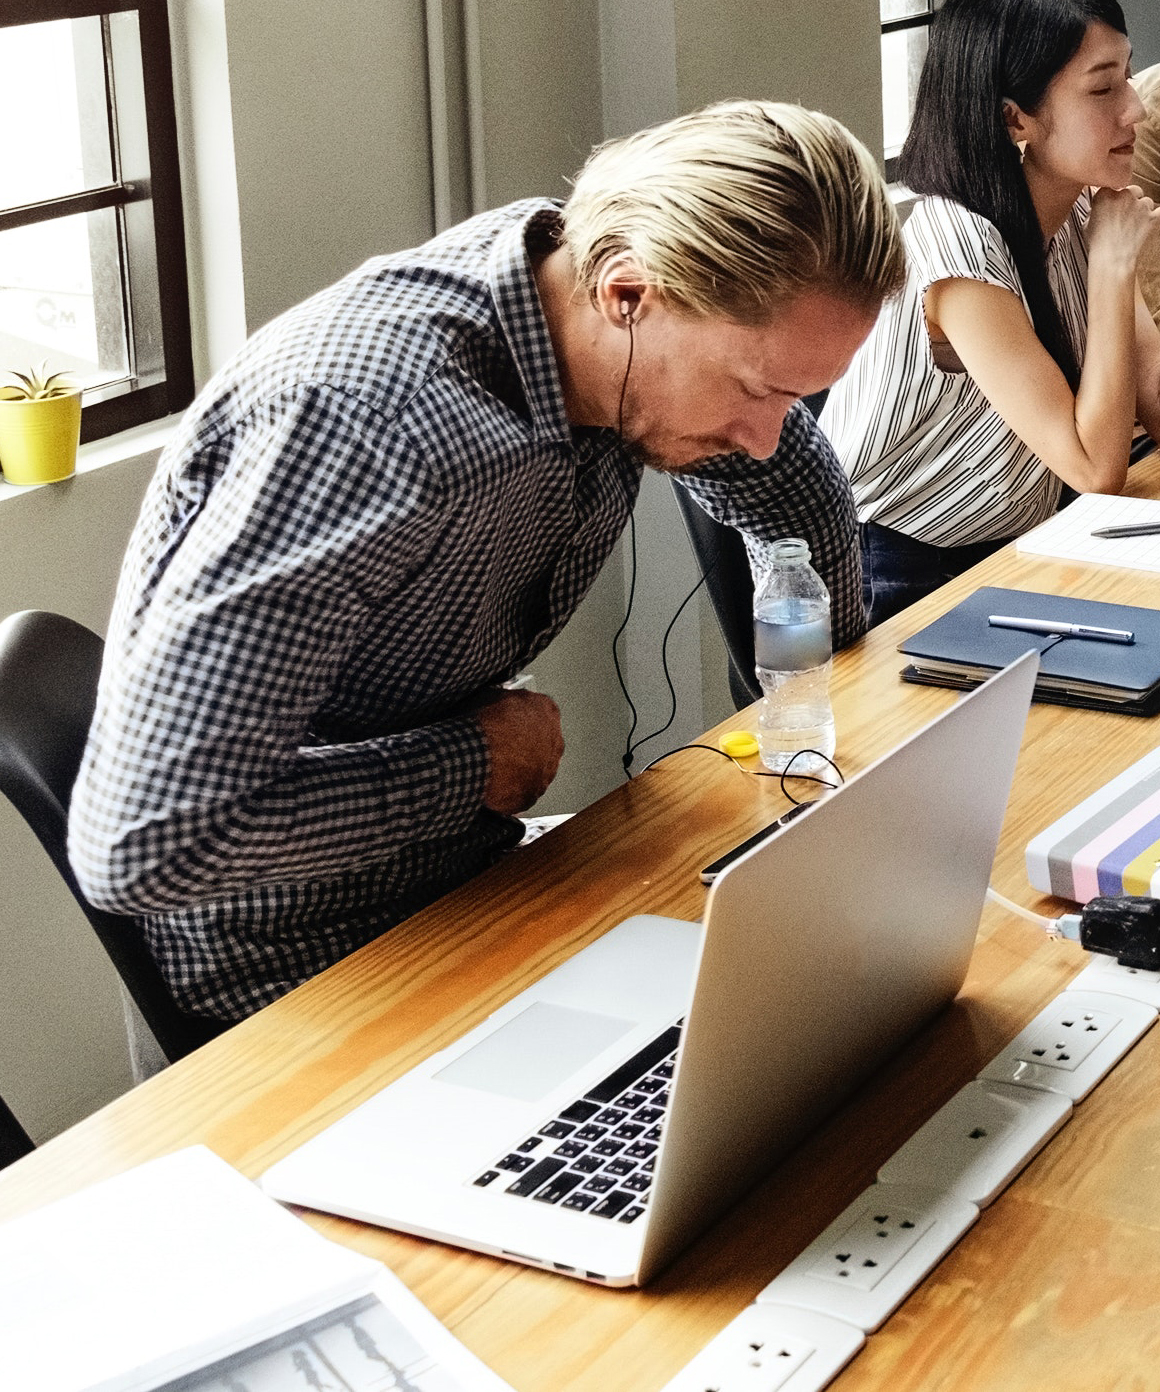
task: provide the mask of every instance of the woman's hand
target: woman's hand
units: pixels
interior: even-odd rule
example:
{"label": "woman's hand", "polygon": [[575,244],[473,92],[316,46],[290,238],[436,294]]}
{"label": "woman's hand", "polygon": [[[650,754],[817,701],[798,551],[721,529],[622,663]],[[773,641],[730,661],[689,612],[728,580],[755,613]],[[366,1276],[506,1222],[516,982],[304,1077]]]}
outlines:
{"label": "woman's hand", "polygon": [[1160,227],[1160,208],[1134,184],[1120,189],[1102,188],[1094,193],[1088,228],[1089,265],[1098,258],[1113,271],[1118,266],[1134,275],[1140,251]]}

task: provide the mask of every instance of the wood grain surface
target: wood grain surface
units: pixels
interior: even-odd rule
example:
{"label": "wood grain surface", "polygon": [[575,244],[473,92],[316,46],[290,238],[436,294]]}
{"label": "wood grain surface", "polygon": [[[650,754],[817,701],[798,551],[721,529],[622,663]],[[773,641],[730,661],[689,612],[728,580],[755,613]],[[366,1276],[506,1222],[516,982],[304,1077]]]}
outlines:
{"label": "wood grain surface", "polygon": [[[0,1219],[180,1146],[200,1141],[252,1176],[619,921],[642,910],[695,919],[703,909],[698,867],[785,810],[777,779],[751,777],[714,753],[693,749],[672,755],[560,827],[214,1042],[0,1173]],[[873,1179],[878,1166],[1066,985],[1084,961],[1076,945],[1052,941],[1036,926],[988,905],[961,996],[749,1196],[644,1291],[612,1291],[344,1220],[306,1215],[320,1231],[387,1262],[464,1342],[520,1392],[649,1392],[660,1387]],[[1142,1040],[832,1385],[838,1389],[924,1390],[1149,1389],[1160,1381],[1160,1029]],[[840,764],[848,777],[955,700],[955,693],[901,683],[898,643],[982,583],[1156,606],[1160,581],[1148,573],[1018,557],[1009,547],[836,657],[833,689]],[[1029,889],[1022,854],[1029,838],[1160,741],[1156,720],[1034,705],[991,882],[1004,894],[1043,913],[1066,907]],[[1129,491],[1160,497],[1160,458],[1133,468]],[[710,732],[706,741],[753,721],[748,711]],[[936,799],[934,782],[914,796]]]}

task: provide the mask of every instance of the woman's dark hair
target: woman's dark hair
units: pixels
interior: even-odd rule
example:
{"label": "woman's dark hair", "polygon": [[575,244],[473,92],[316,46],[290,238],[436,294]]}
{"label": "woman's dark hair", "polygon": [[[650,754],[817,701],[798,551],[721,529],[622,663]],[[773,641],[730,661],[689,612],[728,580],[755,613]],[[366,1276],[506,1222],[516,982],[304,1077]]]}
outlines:
{"label": "woman's dark hair", "polygon": [[899,160],[899,179],[916,193],[942,195],[955,200],[995,224],[1014,257],[1038,337],[1076,390],[1079,378],[1078,366],[1047,279],[1043,237],[1018,154],[1004,121],[1003,102],[1009,99],[1030,115],[1038,110],[1050,82],[1077,52],[1091,23],[1099,21],[1126,35],[1125,17],[1117,0],[948,0],[931,23],[928,54],[920,78],[913,121]]}

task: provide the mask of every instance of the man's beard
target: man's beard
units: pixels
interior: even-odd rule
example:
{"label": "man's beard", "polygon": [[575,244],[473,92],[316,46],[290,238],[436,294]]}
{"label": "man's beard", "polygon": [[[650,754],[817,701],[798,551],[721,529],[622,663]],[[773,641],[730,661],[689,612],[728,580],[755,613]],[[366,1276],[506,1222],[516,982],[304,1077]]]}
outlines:
{"label": "man's beard", "polygon": [[646,441],[632,436],[636,403],[626,375],[623,394],[619,411],[619,423],[617,431],[623,445],[634,463],[663,474],[680,475],[695,472],[709,459],[736,452],[727,441],[705,439],[703,452],[690,459],[676,462],[650,448]]}
{"label": "man's beard", "polygon": [[675,463],[650,449],[645,442],[622,437],[622,443],[629,456],[636,464],[663,474],[678,475],[693,473],[703,467],[707,461],[733,452],[716,441],[704,454],[685,462]]}

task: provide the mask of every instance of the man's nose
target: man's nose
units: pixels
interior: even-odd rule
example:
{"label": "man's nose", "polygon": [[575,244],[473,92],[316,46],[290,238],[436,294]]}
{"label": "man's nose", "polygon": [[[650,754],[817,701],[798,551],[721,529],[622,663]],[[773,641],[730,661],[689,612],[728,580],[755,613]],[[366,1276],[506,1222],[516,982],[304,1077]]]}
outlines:
{"label": "man's nose", "polygon": [[741,423],[735,433],[734,442],[737,448],[756,459],[769,458],[777,449],[785,418],[792,403],[782,400],[777,407],[766,407],[761,414]]}

